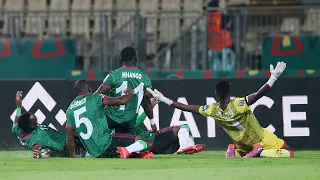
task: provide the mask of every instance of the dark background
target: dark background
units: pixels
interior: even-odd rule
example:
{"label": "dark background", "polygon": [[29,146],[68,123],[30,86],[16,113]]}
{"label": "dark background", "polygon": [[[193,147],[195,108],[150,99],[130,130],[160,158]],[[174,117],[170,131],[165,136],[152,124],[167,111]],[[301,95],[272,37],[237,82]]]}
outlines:
{"label": "dark background", "polygon": [[[267,127],[271,123],[276,129],[275,134],[282,138],[295,149],[315,149],[320,148],[320,144],[317,139],[320,137],[320,123],[318,117],[318,103],[320,99],[318,92],[320,92],[320,78],[314,77],[305,77],[301,78],[282,78],[278,80],[268,95],[275,101],[271,109],[263,106],[258,106],[254,112],[257,118],[263,127]],[[39,100],[36,102],[30,111],[35,112],[38,108],[45,114],[46,119],[42,124],[47,124],[52,123],[60,132],[65,130],[54,118],[58,111],[62,109],[65,111],[74,97],[73,88],[74,81],[68,80],[52,80],[36,81],[28,80],[26,81],[0,81],[2,102],[0,106],[1,111],[0,116],[2,122],[0,128],[0,150],[17,149],[24,149],[15,137],[11,132],[12,123],[10,116],[15,108],[15,94],[17,90],[22,90],[25,96],[31,88],[35,82],[39,82],[47,91],[56,102],[57,104],[50,113]],[[196,104],[205,105],[207,97],[214,97],[214,86],[218,79],[190,79],[186,80],[176,79],[170,80],[167,79],[163,80],[152,80],[153,87],[162,91],[168,97],[176,101],[180,97],[185,97],[189,104]],[[301,112],[307,112],[307,121],[292,121],[292,127],[310,127],[310,137],[283,137],[282,97],[290,95],[308,95],[308,105],[291,105],[291,111]],[[196,138],[196,143],[203,143],[207,145],[208,149],[226,149],[228,144],[231,142],[225,132],[216,124],[216,138],[208,138],[207,133],[207,122],[206,118],[194,114],[193,116],[200,132],[201,138]],[[242,97],[255,91],[263,85],[267,80],[266,78],[252,78],[248,79],[228,79],[232,85],[232,96],[237,96]],[[160,129],[169,126],[170,124],[174,109],[164,104],[159,104]],[[100,85],[101,81],[89,81],[94,91]],[[180,117],[181,121],[186,120],[182,113]]]}

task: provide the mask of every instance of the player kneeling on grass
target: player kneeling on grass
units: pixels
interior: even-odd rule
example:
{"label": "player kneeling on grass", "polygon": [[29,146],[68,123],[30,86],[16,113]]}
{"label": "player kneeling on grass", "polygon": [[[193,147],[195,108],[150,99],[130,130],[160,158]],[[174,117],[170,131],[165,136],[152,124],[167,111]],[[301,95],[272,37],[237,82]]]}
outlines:
{"label": "player kneeling on grass", "polygon": [[[132,153],[140,152],[145,150],[149,147],[146,142],[142,140],[129,139],[125,141],[123,141],[126,137],[112,137],[112,130],[108,126],[106,116],[104,109],[105,105],[109,106],[114,105],[124,105],[129,101],[134,94],[133,90],[128,88],[123,96],[113,98],[97,94],[92,94],[92,90],[87,82],[83,80],[75,82],[74,89],[77,97],[71,103],[67,111],[67,122],[66,126],[67,138],[67,146],[71,157],[77,157],[75,150],[75,146],[74,133],[79,136],[80,140],[87,150],[91,157],[108,158],[128,158]],[[152,158],[154,154],[146,152],[144,158]]]}
{"label": "player kneeling on grass", "polygon": [[[155,154],[171,154],[175,153],[180,154],[191,154],[201,152],[205,146],[201,144],[195,145],[194,139],[191,133],[188,125],[174,126],[168,127],[160,130],[153,133],[146,131],[144,131],[139,128],[143,123],[147,116],[146,116],[145,112],[141,113],[136,120],[135,134],[143,134],[143,137],[149,137],[150,140],[153,141],[153,147],[149,150]],[[153,108],[160,102],[156,98],[152,98],[151,103]]]}
{"label": "player kneeling on grass", "polygon": [[276,68],[270,65],[271,76],[267,83],[256,92],[245,97],[241,98],[230,99],[230,94],[231,90],[230,85],[227,81],[219,81],[216,85],[216,90],[217,103],[202,106],[196,105],[187,105],[173,101],[162,95],[159,91],[148,89],[153,95],[155,97],[161,101],[171,106],[182,110],[200,114],[204,116],[212,116],[220,126],[224,129],[235,144],[229,145],[226,157],[231,158],[235,157],[236,147],[238,153],[243,157],[247,158],[254,157],[293,157],[295,152],[281,139],[280,139],[275,135],[263,128],[261,126],[254,115],[249,106],[253,104],[269,91],[277,79],[285,69],[286,65],[284,62],[278,62]]}
{"label": "player kneeling on grass", "polygon": [[[69,155],[68,151],[66,147],[66,141],[65,134],[57,131],[47,126],[43,125],[39,125],[37,122],[37,117],[33,114],[29,112],[23,113],[21,116],[22,100],[22,92],[19,90],[16,94],[16,103],[17,107],[15,120],[12,129],[13,134],[20,140],[20,143],[33,151],[33,158],[56,157],[68,157]],[[85,156],[86,151],[79,140],[76,140],[76,154],[81,157]]]}

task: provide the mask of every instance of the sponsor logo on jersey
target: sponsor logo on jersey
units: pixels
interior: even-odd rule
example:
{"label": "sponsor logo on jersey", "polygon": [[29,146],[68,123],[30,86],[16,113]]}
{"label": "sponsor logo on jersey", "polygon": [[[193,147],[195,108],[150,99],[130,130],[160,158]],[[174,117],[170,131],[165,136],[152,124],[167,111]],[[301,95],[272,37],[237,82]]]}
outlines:
{"label": "sponsor logo on jersey", "polygon": [[239,100],[237,104],[239,106],[245,106],[246,103],[245,100]]}
{"label": "sponsor logo on jersey", "polygon": [[206,106],[202,106],[202,111],[206,111],[209,107],[208,105],[204,105]]}
{"label": "sponsor logo on jersey", "polygon": [[[22,101],[23,108],[27,111],[29,111],[34,105],[38,100],[44,105],[49,112],[51,112],[56,105],[57,104],[56,102],[45,89],[39,82],[36,82],[29,91],[26,95]],[[65,113],[61,108],[55,116],[55,120],[56,119],[62,127],[66,121],[66,115]],[[37,118],[39,124],[42,124],[46,118],[46,117],[43,112],[39,109],[37,109],[34,114]],[[15,110],[10,117],[13,122],[15,120],[16,110]],[[56,130],[57,130],[51,122],[48,126]]]}

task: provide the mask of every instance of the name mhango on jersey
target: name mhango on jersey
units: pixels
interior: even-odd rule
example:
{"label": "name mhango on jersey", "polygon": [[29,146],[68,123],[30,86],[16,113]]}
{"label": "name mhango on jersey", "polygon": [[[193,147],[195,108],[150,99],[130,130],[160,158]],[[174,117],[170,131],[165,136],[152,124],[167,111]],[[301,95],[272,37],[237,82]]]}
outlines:
{"label": "name mhango on jersey", "polygon": [[126,72],[122,72],[122,78],[132,78],[141,79],[142,77],[143,76],[139,73]]}

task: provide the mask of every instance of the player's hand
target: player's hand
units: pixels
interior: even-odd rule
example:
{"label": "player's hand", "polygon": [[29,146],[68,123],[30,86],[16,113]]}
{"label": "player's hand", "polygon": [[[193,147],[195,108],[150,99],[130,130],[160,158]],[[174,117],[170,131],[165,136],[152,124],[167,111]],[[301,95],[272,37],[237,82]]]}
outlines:
{"label": "player's hand", "polygon": [[270,68],[271,77],[275,79],[277,79],[284,71],[286,67],[286,63],[282,62],[278,62],[275,68],[274,67],[271,63]]}
{"label": "player's hand", "polygon": [[22,91],[17,91],[15,99],[16,103],[16,105],[18,108],[22,108]]}
{"label": "player's hand", "polygon": [[133,95],[134,94],[134,90],[130,88],[127,88],[125,92],[124,90],[124,93],[127,94]]}
{"label": "player's hand", "polygon": [[154,108],[160,101],[158,99],[154,98],[152,98],[151,101],[152,108]]}
{"label": "player's hand", "polygon": [[37,148],[33,148],[32,153],[33,151],[33,158],[39,159],[40,157],[41,159],[41,151],[42,147],[40,146],[35,147]]}
{"label": "player's hand", "polygon": [[157,127],[156,124],[151,124],[151,131],[149,132],[155,133],[157,131]]}
{"label": "player's hand", "polygon": [[156,89],[152,90],[151,88],[146,88],[148,92],[150,92],[154,98],[158,99],[160,101],[169,105],[170,105],[174,102],[172,100],[164,96],[161,92]]}

